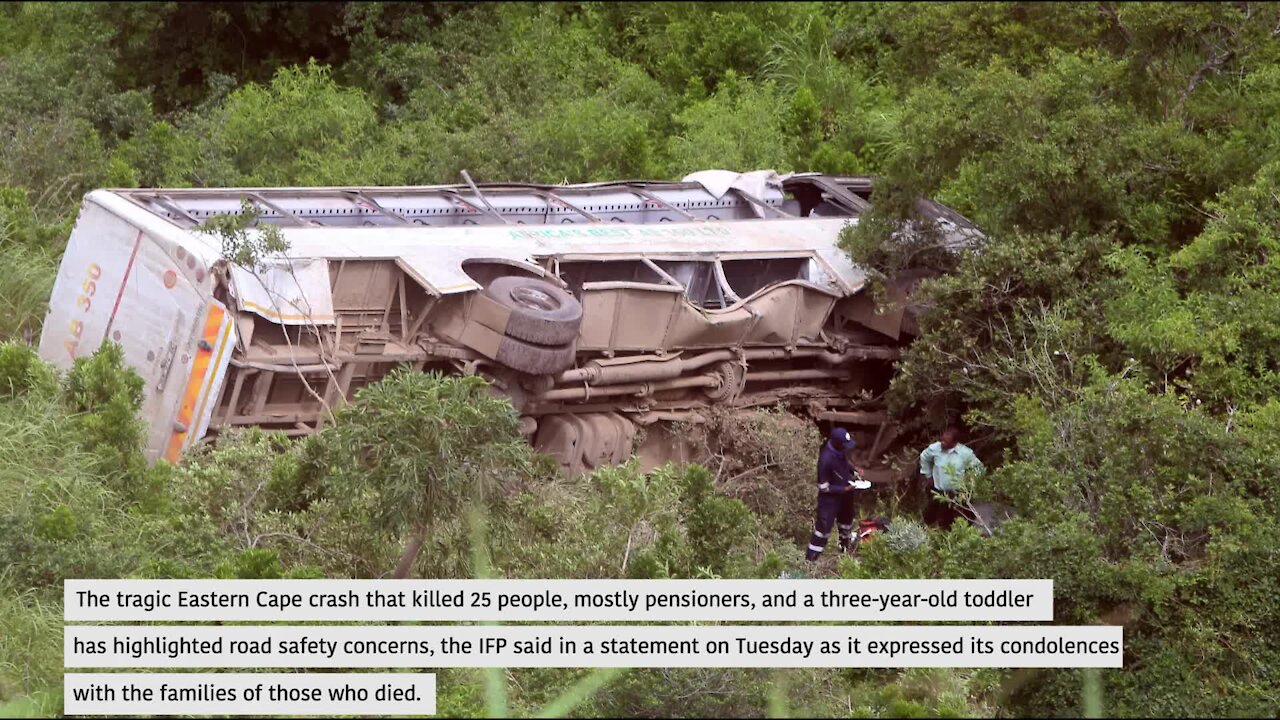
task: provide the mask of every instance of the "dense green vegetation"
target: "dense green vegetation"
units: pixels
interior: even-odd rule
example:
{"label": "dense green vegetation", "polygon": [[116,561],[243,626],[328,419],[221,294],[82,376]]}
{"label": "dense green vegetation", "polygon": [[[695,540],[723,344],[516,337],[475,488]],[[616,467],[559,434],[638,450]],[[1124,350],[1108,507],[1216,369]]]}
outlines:
{"label": "dense green vegetation", "polygon": [[[772,458],[768,472],[612,469],[580,481],[557,478],[522,446],[503,408],[466,381],[403,374],[366,393],[321,434],[300,444],[252,431],[193,453],[178,467],[147,468],[138,454],[137,386],[110,347],[59,378],[23,346],[37,334],[59,255],[82,193],[94,187],[456,182],[463,167],[480,180],[575,181],[678,176],[710,167],[878,174],[876,211],[845,239],[854,258],[885,273],[916,263],[950,271],[924,285],[923,335],[900,364],[892,406],[921,438],[947,420],[964,420],[991,472],[972,491],[1012,505],[1019,515],[991,539],[964,525],[883,544],[817,572],[852,577],[1053,577],[1058,622],[1126,624],[1124,671],[631,671],[605,678],[579,671],[443,672],[441,714],[533,713],[551,703],[576,714],[1069,715],[1099,708],[1113,715],[1273,715],[1280,696],[1280,232],[1280,8],[1266,4],[1042,3],[393,4],[325,3],[25,3],[0,6],[0,337],[0,440],[0,712],[50,714],[60,710],[60,581],[71,576],[187,577],[383,576],[403,560],[420,577],[770,577],[802,570],[798,543],[806,530],[814,437],[770,412],[742,422],[754,444],[711,449],[730,458]],[[979,223],[989,238],[961,258],[888,241],[919,195],[934,196]],[[422,482],[414,457],[482,457],[475,467],[445,461]],[[474,406],[470,423],[430,423],[433,411]],[[352,464],[360,452],[388,453],[375,476]],[[420,427],[408,438],[385,428]]]}

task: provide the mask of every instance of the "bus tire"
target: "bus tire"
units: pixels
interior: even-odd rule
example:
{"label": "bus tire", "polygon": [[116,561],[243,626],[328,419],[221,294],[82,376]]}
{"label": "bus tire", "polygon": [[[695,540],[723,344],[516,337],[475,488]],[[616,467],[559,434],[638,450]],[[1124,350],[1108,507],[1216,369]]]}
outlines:
{"label": "bus tire", "polygon": [[563,346],[574,342],[578,336],[582,319],[582,306],[573,295],[551,283],[537,278],[510,275],[496,278],[483,289],[483,294],[510,312],[503,334],[512,338],[543,346]]}
{"label": "bus tire", "polygon": [[494,359],[500,363],[514,370],[534,375],[546,375],[558,373],[573,367],[575,361],[576,343],[554,346],[540,345],[508,336],[503,336]]}

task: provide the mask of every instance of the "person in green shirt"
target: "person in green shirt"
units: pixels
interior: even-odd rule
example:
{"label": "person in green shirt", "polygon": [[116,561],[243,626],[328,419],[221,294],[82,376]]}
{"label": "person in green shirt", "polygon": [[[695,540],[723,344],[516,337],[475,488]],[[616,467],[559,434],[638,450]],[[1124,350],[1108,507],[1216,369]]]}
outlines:
{"label": "person in green shirt", "polygon": [[959,514],[951,504],[936,498],[935,493],[950,496],[955,494],[968,472],[983,472],[984,466],[970,448],[959,442],[959,430],[953,426],[949,426],[942,433],[939,440],[925,448],[919,456],[921,474],[930,484],[930,501],[924,517],[926,524],[947,528]]}

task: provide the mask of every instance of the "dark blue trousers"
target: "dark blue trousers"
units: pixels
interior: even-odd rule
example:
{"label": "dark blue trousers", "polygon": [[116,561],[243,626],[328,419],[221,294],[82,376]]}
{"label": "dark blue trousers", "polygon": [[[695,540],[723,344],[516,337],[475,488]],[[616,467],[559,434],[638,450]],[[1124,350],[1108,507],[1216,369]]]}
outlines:
{"label": "dark blue trousers", "polygon": [[838,530],[841,550],[847,549],[849,545],[856,508],[853,491],[840,493],[819,493],[814,528],[806,555],[808,560],[816,560],[824,550],[834,525],[838,525]]}

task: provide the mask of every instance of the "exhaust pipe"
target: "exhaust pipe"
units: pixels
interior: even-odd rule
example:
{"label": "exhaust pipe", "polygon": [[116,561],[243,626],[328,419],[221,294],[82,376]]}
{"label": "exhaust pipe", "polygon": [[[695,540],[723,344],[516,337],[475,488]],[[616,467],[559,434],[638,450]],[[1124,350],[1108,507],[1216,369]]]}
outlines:
{"label": "exhaust pipe", "polygon": [[[647,382],[677,378],[715,363],[738,360],[740,355],[734,351],[718,350],[687,358],[676,356],[661,358],[654,356],[638,358],[633,362],[604,364],[597,360],[590,361],[582,367],[562,372],[554,378],[557,385],[571,385],[582,383],[601,385]],[[815,358],[827,365],[838,365],[855,360],[876,359],[894,359],[899,355],[896,348],[869,346],[858,346],[839,353],[819,348],[808,348],[789,351],[783,348],[746,350],[740,354],[747,361],[805,358]]]}

